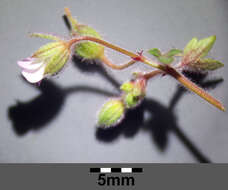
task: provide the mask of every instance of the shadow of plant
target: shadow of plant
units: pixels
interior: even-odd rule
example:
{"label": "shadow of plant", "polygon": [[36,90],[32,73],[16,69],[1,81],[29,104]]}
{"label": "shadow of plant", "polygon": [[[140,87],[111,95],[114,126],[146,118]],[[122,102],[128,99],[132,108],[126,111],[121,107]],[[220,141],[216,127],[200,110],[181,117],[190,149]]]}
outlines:
{"label": "shadow of plant", "polygon": [[80,85],[67,88],[62,88],[50,80],[44,80],[40,86],[37,86],[29,84],[31,86],[38,89],[41,93],[39,95],[31,100],[24,102],[18,101],[15,105],[8,107],[8,118],[12,121],[13,127],[15,131],[18,135],[22,135],[26,134],[30,130],[39,130],[45,126],[57,117],[61,110],[63,106],[68,95],[72,93],[82,92],[87,93],[95,93],[101,95],[108,96],[112,96],[116,94],[104,90],[88,86],[80,86]]}
{"label": "shadow of plant", "polygon": [[39,129],[57,116],[61,109],[63,105],[65,99],[64,94],[58,86],[50,81],[44,81],[40,87],[34,86],[32,86],[37,88],[42,92],[38,96],[31,100],[24,102],[17,101],[17,104],[12,106],[8,109],[8,116],[11,121],[12,121],[14,128],[14,129],[18,135],[22,135],[32,129],[36,130]]}
{"label": "shadow of plant", "polygon": [[[175,111],[174,110],[178,102],[187,90],[179,85],[176,92],[170,102],[169,106],[167,107],[154,100],[149,98],[145,98],[141,105],[135,109],[128,111],[125,118],[122,123],[115,127],[105,130],[98,128],[96,132],[96,136],[97,140],[105,142],[111,142],[117,139],[121,135],[130,138],[136,135],[140,129],[148,131],[151,135],[153,142],[155,142],[161,151],[163,151],[167,148],[169,132],[173,132],[193,155],[199,162],[210,162],[209,159],[204,156],[190,140],[181,130],[176,121]],[[78,92],[93,93],[110,97],[111,96],[117,96],[117,94],[93,87],[87,86],[77,86],[62,88],[54,83],[50,80],[44,80],[40,86],[30,85],[40,90],[40,95],[30,101],[24,102],[19,102],[8,109],[8,117],[12,122],[15,132],[19,135],[25,134],[30,130],[38,130],[45,126],[55,118],[59,113],[66,99],[67,95]],[[106,72],[105,68],[97,64],[89,64],[91,65],[80,66],[80,70],[85,72],[97,72],[119,90],[119,83]],[[206,80],[206,75],[194,75],[190,73],[183,73],[185,74],[201,86],[208,89],[210,88],[214,88],[224,80],[222,79]],[[83,65],[79,59],[73,58],[76,67]],[[143,119],[146,111],[149,116],[147,119]]]}

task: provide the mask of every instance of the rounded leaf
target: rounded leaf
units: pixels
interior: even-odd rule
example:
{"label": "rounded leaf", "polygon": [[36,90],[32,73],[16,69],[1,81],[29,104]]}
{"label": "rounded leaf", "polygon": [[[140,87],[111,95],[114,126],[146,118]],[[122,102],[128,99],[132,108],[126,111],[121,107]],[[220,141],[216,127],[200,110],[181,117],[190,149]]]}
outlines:
{"label": "rounded leaf", "polygon": [[159,49],[158,48],[155,48],[148,50],[148,54],[149,53],[154,56],[156,57],[160,57],[162,55]]}

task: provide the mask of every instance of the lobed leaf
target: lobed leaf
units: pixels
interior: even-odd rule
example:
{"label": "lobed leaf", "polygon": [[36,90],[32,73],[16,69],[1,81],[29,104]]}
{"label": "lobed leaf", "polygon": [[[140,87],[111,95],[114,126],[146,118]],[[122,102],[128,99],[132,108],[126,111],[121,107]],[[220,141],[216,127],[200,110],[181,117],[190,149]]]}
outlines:
{"label": "lobed leaf", "polygon": [[206,59],[200,59],[195,65],[198,69],[205,70],[215,70],[224,66],[224,64],[218,61],[213,59],[208,58]]}
{"label": "lobed leaf", "polygon": [[149,53],[154,56],[156,57],[160,57],[162,55],[159,49],[158,48],[155,48],[148,50],[148,54]]}
{"label": "lobed leaf", "polygon": [[190,52],[194,49],[195,49],[196,46],[198,42],[198,39],[197,38],[193,38],[193,39],[189,41],[187,45],[185,46],[184,51],[184,55],[188,54]]}
{"label": "lobed leaf", "polygon": [[179,55],[181,55],[182,51],[183,50],[176,49],[172,49],[170,50],[165,54],[167,57],[171,57]]}
{"label": "lobed leaf", "polygon": [[184,54],[183,59],[182,61],[186,64],[190,64],[195,63],[201,58],[205,57],[211,49],[213,46],[215,42],[216,38],[216,36],[210,36],[210,37],[202,39],[198,41],[198,39],[197,38],[193,38],[186,46],[184,49]]}
{"label": "lobed leaf", "polygon": [[157,59],[162,63],[165,64],[171,64],[174,60],[174,58],[173,57],[161,56]]}

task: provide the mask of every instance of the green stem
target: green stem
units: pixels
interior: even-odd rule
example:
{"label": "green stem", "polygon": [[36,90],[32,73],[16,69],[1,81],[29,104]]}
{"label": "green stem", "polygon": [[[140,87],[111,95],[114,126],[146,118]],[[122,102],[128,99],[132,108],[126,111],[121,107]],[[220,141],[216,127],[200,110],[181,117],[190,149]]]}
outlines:
{"label": "green stem", "polygon": [[[105,41],[94,37],[88,36],[79,36],[81,37],[74,38],[69,41],[68,44],[69,50],[72,46],[72,45],[81,41],[90,41],[95,42],[109,48],[119,52],[132,58],[135,61],[133,61],[119,69],[122,69],[127,67],[133,64],[137,61],[143,62],[143,63],[151,66],[160,70],[159,72],[157,71],[153,71],[154,73],[150,75],[152,76],[147,75],[148,79],[152,77],[155,73],[158,74],[162,71],[170,75],[178,81],[187,88],[198,95],[205,100],[219,109],[223,111],[225,111],[225,107],[217,100],[214,98],[209,94],[188,79],[173,68],[167,65],[160,64],[150,60],[143,56],[124,49]],[[112,63],[112,66],[108,65],[111,67],[114,65]]]}
{"label": "green stem", "polygon": [[138,59],[138,61],[144,62],[144,63],[149,65],[155,68],[161,69],[160,64],[155,62],[149,61],[143,56],[141,56],[137,54],[132,52],[119,47],[103,40],[94,37],[88,36],[79,36],[81,37],[74,38],[70,40],[68,44],[69,48],[74,44],[81,41],[86,41],[86,40],[95,42],[109,48],[119,52],[128,56],[135,60]]}

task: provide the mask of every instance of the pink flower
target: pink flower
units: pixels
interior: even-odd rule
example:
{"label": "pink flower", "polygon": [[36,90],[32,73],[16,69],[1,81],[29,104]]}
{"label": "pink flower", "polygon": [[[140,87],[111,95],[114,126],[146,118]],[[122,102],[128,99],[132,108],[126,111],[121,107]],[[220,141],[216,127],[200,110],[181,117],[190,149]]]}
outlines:
{"label": "pink flower", "polygon": [[36,83],[40,81],[44,78],[45,64],[42,60],[39,60],[35,58],[29,57],[21,61],[18,61],[17,63],[22,69],[22,74],[28,82],[32,83]]}
{"label": "pink flower", "polygon": [[30,57],[27,58],[17,62],[17,64],[21,67],[22,71],[22,74],[28,82],[33,83],[38,83],[43,79],[48,76],[51,76],[56,74],[61,70],[62,70],[64,66],[68,60],[70,56],[70,48],[66,42],[56,37],[50,35],[38,34],[32,34],[41,37],[45,37],[51,39],[53,39],[57,42],[52,42],[47,44],[43,46]]}

